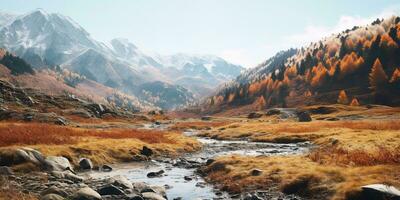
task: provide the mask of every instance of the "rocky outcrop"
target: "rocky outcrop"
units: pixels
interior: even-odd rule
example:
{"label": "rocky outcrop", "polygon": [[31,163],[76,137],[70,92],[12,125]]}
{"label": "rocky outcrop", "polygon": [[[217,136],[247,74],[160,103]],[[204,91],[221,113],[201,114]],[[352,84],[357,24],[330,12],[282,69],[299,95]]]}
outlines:
{"label": "rocky outcrop", "polygon": [[15,149],[5,149],[0,152],[0,165],[7,166],[11,166],[20,164],[25,163],[31,163],[39,167],[39,168],[51,171],[64,171],[66,170],[73,171],[73,168],[68,159],[63,157],[54,156],[50,156],[46,157],[40,152],[34,149],[26,147]]}

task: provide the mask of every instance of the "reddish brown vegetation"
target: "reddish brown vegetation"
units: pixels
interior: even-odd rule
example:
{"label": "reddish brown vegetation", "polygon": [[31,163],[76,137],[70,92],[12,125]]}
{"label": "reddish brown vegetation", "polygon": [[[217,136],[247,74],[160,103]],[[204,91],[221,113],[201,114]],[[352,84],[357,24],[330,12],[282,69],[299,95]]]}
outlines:
{"label": "reddish brown vegetation", "polygon": [[6,146],[24,144],[30,145],[41,144],[54,144],[58,145],[67,144],[72,144],[77,143],[80,137],[92,137],[112,139],[137,139],[149,143],[174,143],[165,135],[169,134],[160,131],[148,130],[127,129],[97,130],[82,129],[37,123],[19,124],[10,123],[2,126],[0,126],[0,146]]}
{"label": "reddish brown vegetation", "polygon": [[346,165],[369,166],[383,164],[396,164],[400,163],[400,146],[393,149],[389,149],[385,147],[379,147],[377,151],[372,152],[368,152],[363,150],[348,150],[341,148],[337,148],[333,146],[331,147],[322,148],[312,152],[309,156],[312,161],[325,164],[327,163],[331,164]]}

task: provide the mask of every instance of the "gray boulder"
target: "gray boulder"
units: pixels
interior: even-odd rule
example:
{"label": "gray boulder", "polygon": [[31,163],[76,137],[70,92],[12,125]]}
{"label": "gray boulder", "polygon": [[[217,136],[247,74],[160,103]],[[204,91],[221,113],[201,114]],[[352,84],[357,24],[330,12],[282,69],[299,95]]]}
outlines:
{"label": "gray boulder", "polygon": [[134,182],[133,184],[132,182],[133,190],[139,193],[141,193],[142,190],[148,187],[149,187],[146,183],[142,182]]}
{"label": "gray boulder", "polygon": [[149,178],[161,177],[165,172],[164,170],[160,170],[156,172],[149,172],[147,175],[148,179]]}
{"label": "gray boulder", "polygon": [[399,200],[400,198],[400,191],[396,188],[392,186],[381,184],[373,184],[364,186],[361,187],[362,191],[360,199],[380,200]]}
{"label": "gray boulder", "polygon": [[45,168],[51,171],[60,171],[69,170],[73,170],[73,168],[70,163],[68,159],[64,157],[58,156],[49,156],[44,160],[44,164]]}
{"label": "gray boulder", "polygon": [[73,195],[72,199],[77,200],[100,200],[102,199],[99,193],[98,193],[92,189],[88,187],[85,187],[80,189]]}
{"label": "gray boulder", "polygon": [[114,176],[108,179],[107,180],[108,183],[121,188],[124,189],[132,189],[133,187],[132,183],[125,177],[124,176],[116,175],[118,176]]}
{"label": "gray boulder", "polygon": [[151,192],[144,192],[146,193],[142,193],[143,198],[146,200],[167,200],[164,197],[158,194]]}
{"label": "gray boulder", "polygon": [[45,159],[43,155],[38,151],[31,148],[26,147],[22,147],[24,148],[17,149],[15,153],[17,158],[22,161],[22,163],[26,162],[30,162],[35,164],[37,165],[41,165],[44,161]]}
{"label": "gray boulder", "polygon": [[144,193],[154,193],[159,195],[164,198],[167,198],[166,194],[166,190],[165,188],[161,186],[151,185],[147,185],[139,192],[143,194]]}
{"label": "gray boulder", "polygon": [[104,195],[125,195],[125,192],[117,187],[111,184],[104,186],[99,189],[98,192],[99,194],[103,196]]}

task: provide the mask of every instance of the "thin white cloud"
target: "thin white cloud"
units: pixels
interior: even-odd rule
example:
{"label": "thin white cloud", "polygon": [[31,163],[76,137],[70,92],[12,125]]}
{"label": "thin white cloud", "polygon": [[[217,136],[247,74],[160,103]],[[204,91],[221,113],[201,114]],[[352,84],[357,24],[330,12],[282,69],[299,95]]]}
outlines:
{"label": "thin white cloud", "polygon": [[361,26],[369,24],[374,20],[378,18],[386,18],[395,15],[399,15],[400,11],[400,5],[394,5],[385,9],[377,15],[372,16],[368,17],[352,16],[341,16],[337,24],[332,27],[326,26],[310,25],[305,28],[303,32],[296,34],[288,36],[284,36],[283,41],[290,47],[298,47],[306,45],[310,43],[310,42],[314,42],[331,35],[337,33],[341,32],[344,30],[349,29],[355,26]]}

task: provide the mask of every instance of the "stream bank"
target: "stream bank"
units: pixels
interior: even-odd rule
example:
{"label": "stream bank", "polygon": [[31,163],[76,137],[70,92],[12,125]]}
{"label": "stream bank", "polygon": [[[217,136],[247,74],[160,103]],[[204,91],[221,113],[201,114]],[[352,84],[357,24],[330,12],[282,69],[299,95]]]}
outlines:
{"label": "stream bank", "polygon": [[[93,171],[89,173],[85,173],[85,175],[95,179],[102,179],[117,176],[124,176],[129,180],[133,182],[143,182],[150,185],[157,185],[166,187],[166,196],[170,199],[244,199],[249,196],[257,196],[261,198],[300,199],[293,196],[287,196],[276,191],[256,191],[252,194],[229,194],[219,190],[214,186],[207,183],[196,171],[200,167],[211,161],[215,157],[235,154],[249,156],[264,156],[287,155],[295,155],[307,153],[312,146],[309,142],[286,144],[267,143],[244,141],[230,141],[218,140],[207,138],[197,138],[203,145],[202,150],[196,153],[186,154],[177,159],[163,158],[146,162],[121,164],[112,165],[114,171],[108,172]],[[195,132],[187,131],[185,135],[195,137]],[[149,174],[153,176],[148,177]]]}

